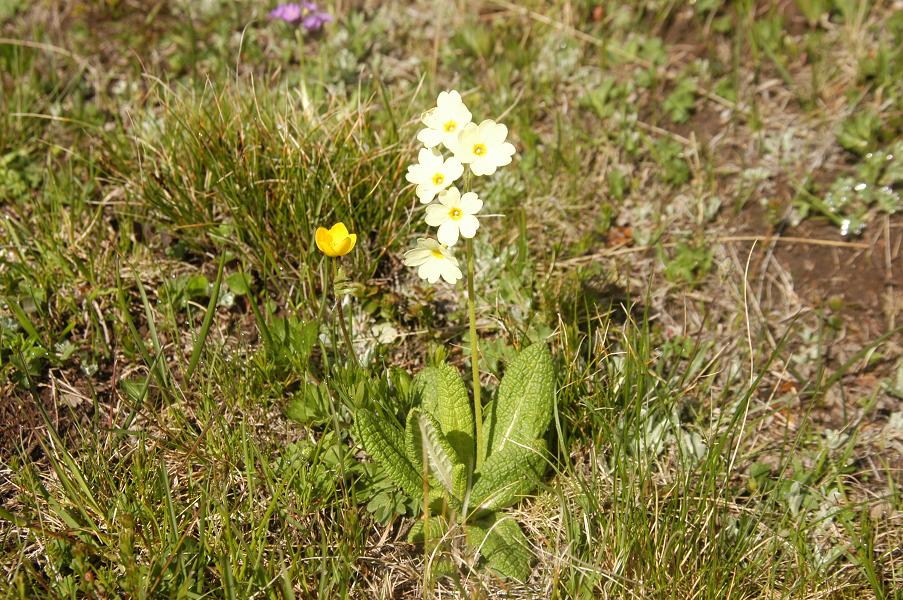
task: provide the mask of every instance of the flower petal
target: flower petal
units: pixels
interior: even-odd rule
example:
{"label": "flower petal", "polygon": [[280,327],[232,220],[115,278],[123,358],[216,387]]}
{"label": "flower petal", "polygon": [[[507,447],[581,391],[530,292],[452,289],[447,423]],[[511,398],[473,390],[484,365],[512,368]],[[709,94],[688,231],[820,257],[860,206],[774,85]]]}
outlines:
{"label": "flower petal", "polygon": [[487,158],[488,162],[489,161],[497,167],[506,166],[512,162],[512,155],[504,153],[504,151],[500,149],[493,149]]}
{"label": "flower petal", "polygon": [[451,186],[438,195],[438,200],[444,207],[449,208],[455,207],[459,204],[461,196],[460,192],[456,186]]}
{"label": "flower petal", "polygon": [[315,238],[316,244],[320,251],[327,256],[335,256],[335,254],[332,245],[332,238],[328,230],[322,227],[318,227],[315,233]]}
{"label": "flower petal", "polygon": [[424,180],[423,172],[424,170],[422,166],[417,164],[409,166],[405,177],[408,182],[416,184]]}
{"label": "flower petal", "polygon": [[464,168],[461,161],[454,157],[450,157],[444,162],[444,167],[449,183],[453,182],[462,176]]}
{"label": "flower petal", "polygon": [[469,165],[474,175],[481,176],[490,175],[494,174],[496,170],[496,166],[492,163],[484,159],[474,161]]}
{"label": "flower petal", "polygon": [[337,222],[329,231],[331,235],[335,239],[343,239],[349,236],[349,233],[347,228],[343,222]]}
{"label": "flower petal", "polygon": [[419,151],[418,156],[418,162],[423,166],[431,169],[442,164],[443,160],[442,156],[433,150],[424,148]]}
{"label": "flower petal", "polygon": [[421,122],[428,127],[432,127],[431,122],[433,117],[437,111],[436,106],[426,111],[421,114]]}
{"label": "flower petal", "polygon": [[457,242],[459,235],[459,228],[457,223],[449,219],[440,225],[437,232],[437,237],[439,241],[447,246],[452,246]]}
{"label": "flower petal", "polygon": [[436,188],[430,184],[421,184],[416,187],[415,194],[419,198],[420,202],[424,204],[428,204],[432,201],[435,196],[436,192]]}
{"label": "flower petal", "polygon": [[457,223],[461,236],[465,238],[473,238],[479,226],[479,221],[474,215],[464,215]]}
{"label": "flower petal", "polygon": [[433,148],[442,142],[444,137],[442,132],[435,129],[426,128],[419,131],[417,135],[417,140],[424,144],[428,148]]}
{"label": "flower petal", "polygon": [[460,196],[460,202],[459,206],[464,213],[471,215],[478,213],[483,208],[483,202],[475,192],[468,192]]}
{"label": "flower petal", "polygon": [[436,283],[440,277],[440,262],[436,260],[429,260],[421,265],[418,269],[418,275],[430,283]]}
{"label": "flower petal", "polygon": [[403,262],[405,266],[414,267],[422,265],[432,257],[431,251],[420,248],[417,248],[410,250],[405,253]]}
{"label": "flower petal", "polygon": [[463,275],[459,267],[447,261],[443,261],[439,266],[441,278],[450,284],[454,284],[463,277]]}
{"label": "flower petal", "polygon": [[[425,221],[430,226],[437,227],[443,224],[448,218],[448,210],[444,206],[436,204],[430,204],[426,209]],[[442,195],[440,195],[440,203],[442,200]]]}
{"label": "flower petal", "polygon": [[504,142],[508,133],[508,128],[503,124],[499,124],[492,121],[484,121],[480,126],[483,134],[486,136],[486,140],[492,145],[498,145]]}

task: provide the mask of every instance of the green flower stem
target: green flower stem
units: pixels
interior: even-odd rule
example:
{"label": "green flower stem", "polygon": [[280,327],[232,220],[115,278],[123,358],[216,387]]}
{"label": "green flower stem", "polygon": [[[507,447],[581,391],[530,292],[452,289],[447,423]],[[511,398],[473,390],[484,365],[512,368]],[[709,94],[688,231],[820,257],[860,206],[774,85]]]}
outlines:
{"label": "green flower stem", "polygon": [[[318,309],[317,320],[318,324],[323,323],[323,318],[328,302],[328,296],[330,287],[332,287],[330,280],[330,273],[332,266],[325,272],[321,295],[321,301]],[[322,356],[324,370],[324,374],[327,378],[330,371],[328,353],[318,331],[317,342],[320,348]],[[329,334],[331,335],[335,329],[329,327]]]}
{"label": "green flower stem", "polygon": [[429,463],[426,448],[424,445],[422,458],[423,468],[422,476],[423,480],[423,537],[424,578],[423,582],[424,590],[424,599],[428,598],[429,582],[429,559],[431,550],[429,546],[429,521],[430,517],[429,500]]}
{"label": "green flower stem", "polygon": [[[356,366],[360,367],[360,363],[357,358],[353,347],[342,305],[342,300],[338,293],[335,293],[335,300],[342,333],[344,341],[353,360]],[[333,259],[332,278],[333,287],[335,287],[337,279],[337,261]]]}
{"label": "green flower stem", "polygon": [[476,468],[479,469],[481,465],[481,449],[483,445],[481,390],[479,375],[479,352],[476,322],[474,285],[474,262],[473,239],[466,239],[466,246],[468,303],[468,309],[470,325],[471,359],[473,382],[473,395],[476,436]]}

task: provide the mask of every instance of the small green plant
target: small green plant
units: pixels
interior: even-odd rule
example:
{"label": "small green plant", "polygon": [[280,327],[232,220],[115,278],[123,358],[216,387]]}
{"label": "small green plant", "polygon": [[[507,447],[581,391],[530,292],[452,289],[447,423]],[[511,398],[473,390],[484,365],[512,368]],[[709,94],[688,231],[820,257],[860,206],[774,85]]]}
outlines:
{"label": "small green plant", "polygon": [[683,123],[687,122],[695,109],[696,91],[696,82],[691,78],[683,78],[678,83],[676,87],[665,100],[662,107],[674,123]]}
{"label": "small green plant", "polygon": [[873,112],[869,111],[855,113],[843,121],[837,133],[838,143],[845,149],[861,156],[874,149],[877,143],[881,128],[880,118]]}
{"label": "small green plant", "polygon": [[802,217],[806,217],[812,210],[832,220],[843,236],[860,235],[873,214],[880,213],[891,215],[903,210],[903,202],[900,197],[899,187],[903,179],[903,142],[897,142],[880,150],[866,154],[861,162],[852,174],[838,177],[828,188],[821,197],[804,191],[798,203],[798,209]]}
{"label": "small green plant", "polygon": [[485,558],[490,568],[505,576],[524,581],[529,575],[530,554],[524,534],[514,519],[502,512],[536,488],[548,462],[544,435],[551,419],[554,401],[554,368],[546,344],[537,343],[525,348],[509,366],[500,386],[497,397],[487,406],[482,428],[486,435],[484,445],[478,446],[474,436],[475,424],[466,388],[458,372],[447,364],[425,368],[414,380],[422,400],[421,406],[408,412],[405,428],[375,412],[365,411],[357,415],[358,434],[366,449],[383,467],[391,479],[416,504],[427,498],[423,519],[410,532],[409,539],[431,546],[450,542],[452,532],[463,529],[467,546]]}
{"label": "small green plant", "polygon": [[[444,363],[422,370],[413,385],[422,403],[407,412],[404,429],[388,415],[365,410],[356,415],[357,434],[364,447],[411,502],[420,505],[423,517],[410,532],[410,540],[423,543],[429,581],[430,557],[460,537],[499,574],[523,581],[530,575],[530,554],[524,534],[513,518],[500,512],[536,488],[548,462],[544,437],[552,415],[555,386],[554,369],[548,348],[541,341],[526,348],[509,364],[494,401],[482,406],[474,286],[474,249],[472,241],[480,225],[477,216],[484,204],[474,191],[461,192],[453,183],[463,176],[466,184],[475,176],[493,175],[499,167],[509,164],[516,149],[506,140],[508,128],[489,119],[475,125],[458,91],[441,92],[436,107],[422,115],[424,126],[416,138],[425,145],[406,175],[422,204],[426,204],[425,221],[438,229],[437,239],[419,238],[416,248],[405,254],[405,265],[417,268],[418,275],[430,283],[444,282],[454,285],[464,276],[451,249],[461,238],[465,239],[473,389],[473,403],[457,370]],[[438,149],[443,147],[453,154],[446,159]]]}

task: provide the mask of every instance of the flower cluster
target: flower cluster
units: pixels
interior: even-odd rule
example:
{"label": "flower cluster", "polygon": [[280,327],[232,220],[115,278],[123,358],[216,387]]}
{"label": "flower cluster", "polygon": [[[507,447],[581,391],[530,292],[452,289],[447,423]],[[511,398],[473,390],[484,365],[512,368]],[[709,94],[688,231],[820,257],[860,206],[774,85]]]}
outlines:
{"label": "flower cluster", "polygon": [[327,23],[331,22],[334,18],[329,13],[320,11],[315,3],[311,2],[303,2],[299,3],[289,3],[281,4],[270,12],[270,18],[284,21],[291,25],[300,25],[306,30],[310,32],[318,31]]}
{"label": "flower cluster", "polygon": [[[484,204],[474,191],[461,192],[454,184],[465,175],[465,166],[475,176],[492,175],[500,167],[510,164],[515,151],[514,145],[506,141],[508,131],[506,126],[488,119],[477,124],[472,121],[472,115],[456,90],[440,92],[435,107],[422,114],[421,121],[425,127],[418,132],[417,139],[425,147],[419,151],[417,164],[409,166],[406,176],[407,181],[415,185],[415,193],[422,204],[427,204],[425,219],[429,226],[437,227],[437,240],[426,238],[419,239],[416,247],[405,254],[404,264],[417,268],[419,276],[431,283],[436,283],[440,278],[453,284],[463,277],[457,261],[449,249],[461,238],[473,238],[479,226],[477,215]],[[447,157],[442,154],[443,149],[451,154]]]}

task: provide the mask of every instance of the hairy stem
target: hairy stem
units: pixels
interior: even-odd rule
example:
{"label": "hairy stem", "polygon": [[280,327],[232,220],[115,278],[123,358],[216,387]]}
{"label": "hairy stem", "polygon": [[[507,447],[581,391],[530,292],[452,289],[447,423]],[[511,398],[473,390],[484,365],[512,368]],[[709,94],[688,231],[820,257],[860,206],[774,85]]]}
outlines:
{"label": "hairy stem", "polygon": [[481,451],[483,444],[482,419],[481,389],[479,375],[479,352],[476,322],[474,285],[474,255],[472,239],[467,239],[466,244],[468,303],[468,309],[470,325],[471,359],[473,382],[473,392],[474,412],[476,431],[476,467],[478,470],[482,463]]}
{"label": "hairy stem", "polygon": [[430,517],[429,500],[429,467],[427,451],[424,445],[422,458],[423,464],[423,470],[422,474],[423,482],[423,552],[424,564],[423,591],[425,600],[429,597],[429,560],[430,556],[429,533],[429,521]]}
{"label": "hairy stem", "polygon": [[[342,305],[342,300],[336,292],[335,297],[336,305],[342,333],[344,341],[353,360],[356,366],[360,366],[360,363],[357,358],[353,347]],[[337,265],[335,260],[333,260],[333,285],[334,287],[337,279]]]}

